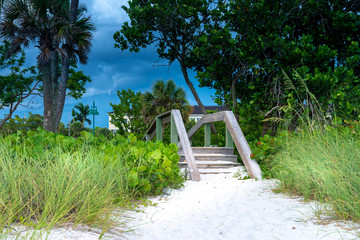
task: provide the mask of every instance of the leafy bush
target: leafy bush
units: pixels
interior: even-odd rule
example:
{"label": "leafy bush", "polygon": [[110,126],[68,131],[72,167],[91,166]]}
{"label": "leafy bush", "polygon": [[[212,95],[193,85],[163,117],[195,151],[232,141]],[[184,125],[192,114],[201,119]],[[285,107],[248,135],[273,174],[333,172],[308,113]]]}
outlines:
{"label": "leafy bush", "polygon": [[105,136],[106,138],[111,139],[113,137],[113,133],[107,128],[103,128],[97,127],[95,129],[95,136],[98,137],[101,135]]}
{"label": "leafy bush", "polygon": [[6,135],[13,134],[20,130],[22,131],[35,130],[43,125],[43,116],[42,116],[38,114],[32,114],[30,111],[28,117],[21,118],[17,115],[15,115],[15,117],[9,119],[3,126],[0,130],[0,135]]}
{"label": "leafy bush", "polygon": [[164,187],[180,187],[184,181],[177,166],[179,158],[176,145],[166,145],[161,142],[146,142],[138,141],[132,134],[127,138],[116,136],[110,141],[102,135],[95,137],[90,133],[84,131],[77,139],[49,132],[40,129],[36,131],[28,131],[25,135],[20,132],[0,139],[0,180],[1,184],[0,193],[0,227],[5,235],[11,228],[4,227],[17,223],[38,228],[50,229],[54,226],[62,223],[72,221],[76,224],[85,223],[94,226],[100,225],[105,230],[113,225],[114,219],[112,215],[114,209],[138,198],[161,193]]}
{"label": "leafy bush", "polygon": [[274,155],[280,151],[283,144],[283,142],[284,138],[290,133],[288,131],[284,131],[280,133],[278,137],[272,136],[266,134],[262,137],[261,137],[256,141],[251,144],[252,153],[250,156],[251,158],[256,160],[260,167],[262,171],[263,176],[266,178],[271,178],[272,176],[271,170],[272,166],[272,162]]}

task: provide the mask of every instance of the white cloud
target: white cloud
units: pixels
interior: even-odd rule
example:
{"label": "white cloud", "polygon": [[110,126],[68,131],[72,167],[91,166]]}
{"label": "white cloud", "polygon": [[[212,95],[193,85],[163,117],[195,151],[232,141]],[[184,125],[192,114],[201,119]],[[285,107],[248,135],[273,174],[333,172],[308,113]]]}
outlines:
{"label": "white cloud", "polygon": [[111,90],[107,89],[90,88],[88,88],[86,92],[83,96],[83,98],[96,96],[97,95],[108,94],[108,96],[111,92]]}
{"label": "white cloud", "polygon": [[96,18],[97,22],[101,22],[103,24],[119,24],[129,20],[128,16],[125,11],[120,7],[127,4],[127,0],[93,0],[92,4],[91,5],[91,9],[92,15]]}

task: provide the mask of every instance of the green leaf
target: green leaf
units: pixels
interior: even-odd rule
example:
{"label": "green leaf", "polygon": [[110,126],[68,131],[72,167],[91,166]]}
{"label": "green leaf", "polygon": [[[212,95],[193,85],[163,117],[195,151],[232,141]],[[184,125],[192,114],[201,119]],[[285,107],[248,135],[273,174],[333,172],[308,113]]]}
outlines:
{"label": "green leaf", "polygon": [[155,151],[151,153],[151,158],[157,160],[159,160],[160,159],[162,154],[161,155],[161,151],[157,149],[156,151],[155,149]]}
{"label": "green leaf", "polygon": [[164,162],[163,160],[162,166],[163,168],[170,167],[171,166],[171,162],[165,155],[164,158]]}
{"label": "green leaf", "polygon": [[141,179],[139,184],[145,192],[149,192],[151,189],[151,185],[149,180],[145,179]]}
{"label": "green leaf", "polygon": [[135,187],[139,184],[139,180],[138,175],[136,172],[130,172],[129,177],[129,183],[130,187],[134,188]]}
{"label": "green leaf", "polygon": [[140,172],[144,172],[147,168],[146,166],[142,165],[138,168],[139,173]]}

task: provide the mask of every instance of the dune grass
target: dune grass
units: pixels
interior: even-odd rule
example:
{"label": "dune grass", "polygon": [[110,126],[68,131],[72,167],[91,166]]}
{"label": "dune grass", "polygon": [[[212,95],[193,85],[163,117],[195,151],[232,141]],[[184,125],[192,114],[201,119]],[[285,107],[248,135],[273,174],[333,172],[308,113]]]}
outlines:
{"label": "dune grass", "polygon": [[57,152],[58,156],[55,162],[47,159],[43,163],[23,164],[27,161],[26,156],[11,156],[9,151],[2,145],[0,149],[0,163],[1,167],[0,178],[1,185],[0,192],[0,227],[7,230],[2,234],[6,235],[11,230],[10,226],[17,224],[28,226],[37,229],[45,228],[49,230],[55,226],[67,222],[73,222],[75,225],[81,223],[108,228],[114,223],[108,216],[115,209],[120,198],[123,202],[133,197],[126,192],[126,175],[120,165],[115,168],[111,165],[103,166],[94,152],[90,150],[71,153]]}
{"label": "dune grass", "polygon": [[[109,228],[119,224],[116,214],[120,207],[124,207],[139,198],[158,193],[166,186],[174,187],[182,185],[183,179],[177,166],[178,158],[176,146],[167,146],[160,142],[156,143],[147,143],[139,141],[132,137],[128,139],[119,137],[111,142],[107,140],[95,138],[85,132],[83,137],[75,139],[42,131],[38,132],[28,132],[27,136],[14,135],[0,139],[0,239],[5,239],[11,236],[18,237],[25,234],[16,230],[27,228],[30,235],[36,230],[40,230],[46,234],[53,228],[66,223],[71,223],[75,226],[82,224],[101,230],[100,238]],[[37,239],[34,233],[30,238]]]}
{"label": "dune grass", "polygon": [[273,165],[273,170],[275,177],[281,180],[279,188],[280,191],[303,195],[305,199],[315,199],[330,205],[338,218],[343,219],[349,219],[359,223],[360,219],[360,138],[358,129],[351,125],[336,128],[330,127],[317,131],[303,130],[295,134],[290,134],[283,143],[284,147],[278,154],[274,156]]}

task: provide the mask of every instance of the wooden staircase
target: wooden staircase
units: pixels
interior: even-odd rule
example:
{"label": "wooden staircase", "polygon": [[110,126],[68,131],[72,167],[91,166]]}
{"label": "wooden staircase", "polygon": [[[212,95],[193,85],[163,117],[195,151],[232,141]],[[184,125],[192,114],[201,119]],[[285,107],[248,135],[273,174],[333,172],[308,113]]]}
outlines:
{"label": "wooden staircase", "polygon": [[[171,110],[156,117],[144,137],[148,141],[154,138],[161,141],[163,138],[163,128],[170,123],[170,141],[178,146],[181,150],[179,151],[180,159],[179,166],[186,169],[185,173],[189,172],[190,179],[194,181],[200,181],[200,174],[228,173],[234,171],[234,167],[240,166],[237,162],[237,156],[233,154],[233,145],[237,148],[245,168],[251,178],[256,179],[261,179],[261,170],[255,160],[250,158],[251,150],[232,111],[226,111],[205,115],[187,132],[179,110]],[[211,137],[210,124],[219,121],[225,122],[226,128],[226,148],[217,148],[211,147]],[[204,127],[204,148],[191,147],[190,138],[202,127]]]}
{"label": "wooden staircase", "polygon": [[[237,161],[237,155],[234,155],[234,149],[227,147],[192,147],[193,153],[195,160],[196,164],[200,174],[226,174],[233,173],[235,167],[239,167],[241,165]],[[180,155],[179,167],[183,169],[187,172],[187,164],[185,159],[185,155],[182,149],[178,150],[179,157]]]}

